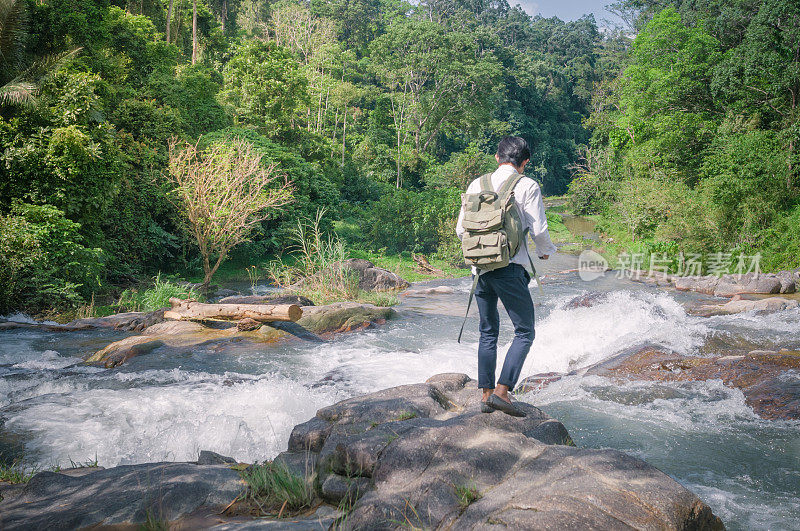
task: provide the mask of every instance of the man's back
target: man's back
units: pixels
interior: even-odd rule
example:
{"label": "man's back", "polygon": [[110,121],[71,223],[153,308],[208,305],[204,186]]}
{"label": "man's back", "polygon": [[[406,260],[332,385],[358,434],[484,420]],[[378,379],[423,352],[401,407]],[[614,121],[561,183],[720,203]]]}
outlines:
{"label": "man's back", "polygon": [[[539,185],[532,179],[523,176],[514,188],[514,198],[522,219],[524,226],[528,228],[536,246],[537,255],[541,257],[555,253],[556,249],[549,236],[547,221]],[[518,172],[510,164],[502,164],[491,176],[492,190],[497,191],[506,180]],[[527,241],[511,259],[511,263],[516,263],[528,268],[529,263]],[[477,193],[481,191],[480,177],[471,182],[465,193]],[[462,224],[464,215],[463,209],[460,213],[456,229],[457,233],[460,239],[464,232]]]}

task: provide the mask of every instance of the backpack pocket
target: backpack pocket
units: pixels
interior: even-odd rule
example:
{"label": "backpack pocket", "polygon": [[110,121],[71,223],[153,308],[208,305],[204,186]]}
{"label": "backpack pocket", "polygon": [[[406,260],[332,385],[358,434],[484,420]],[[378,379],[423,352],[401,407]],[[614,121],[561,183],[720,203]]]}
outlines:
{"label": "backpack pocket", "polygon": [[488,234],[466,235],[462,241],[462,248],[466,263],[487,270],[493,269],[507,265],[509,261],[509,254],[505,234],[499,231]]}
{"label": "backpack pocket", "polygon": [[487,232],[499,230],[503,225],[503,209],[489,209],[485,208],[479,211],[465,211],[462,225],[465,230],[471,232]]}

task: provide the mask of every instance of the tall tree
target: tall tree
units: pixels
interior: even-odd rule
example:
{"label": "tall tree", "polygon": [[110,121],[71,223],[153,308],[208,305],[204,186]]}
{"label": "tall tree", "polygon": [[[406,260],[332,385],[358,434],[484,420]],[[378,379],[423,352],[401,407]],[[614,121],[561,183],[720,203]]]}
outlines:
{"label": "tall tree", "polygon": [[197,23],[197,0],[193,0],[192,32],[192,64],[195,64],[197,60],[198,50]]}
{"label": "tall tree", "polygon": [[167,15],[166,20],[165,40],[169,43],[171,38],[171,21],[172,17],[174,0],[169,0]]}

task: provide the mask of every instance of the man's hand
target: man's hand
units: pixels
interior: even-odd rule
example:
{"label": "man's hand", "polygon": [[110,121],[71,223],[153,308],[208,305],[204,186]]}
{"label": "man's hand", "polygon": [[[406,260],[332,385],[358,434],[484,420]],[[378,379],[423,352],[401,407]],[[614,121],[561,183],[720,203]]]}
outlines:
{"label": "man's hand", "polygon": [[540,257],[538,257],[542,260],[547,260],[549,259],[549,255],[544,255]]}

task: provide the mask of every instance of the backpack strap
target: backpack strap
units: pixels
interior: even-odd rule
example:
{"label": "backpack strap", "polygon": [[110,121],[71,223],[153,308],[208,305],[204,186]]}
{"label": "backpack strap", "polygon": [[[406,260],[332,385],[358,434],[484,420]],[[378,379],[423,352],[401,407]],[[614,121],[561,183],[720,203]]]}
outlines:
{"label": "backpack strap", "polygon": [[508,177],[497,192],[499,197],[504,198],[511,194],[517,184],[522,178],[523,176],[517,172]]}
{"label": "backpack strap", "polygon": [[474,275],[472,285],[470,291],[467,308],[464,319],[462,323],[457,342],[460,343],[464,328],[466,323],[476,287],[478,282],[479,276],[481,275],[481,271],[477,270],[476,274]]}
{"label": "backpack strap", "polygon": [[487,173],[480,177],[480,186],[482,192],[494,192],[494,190],[491,181],[491,174]]}

